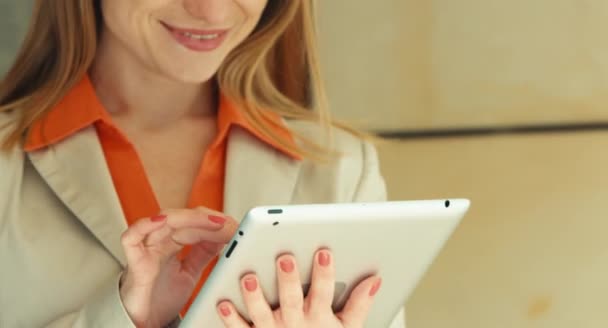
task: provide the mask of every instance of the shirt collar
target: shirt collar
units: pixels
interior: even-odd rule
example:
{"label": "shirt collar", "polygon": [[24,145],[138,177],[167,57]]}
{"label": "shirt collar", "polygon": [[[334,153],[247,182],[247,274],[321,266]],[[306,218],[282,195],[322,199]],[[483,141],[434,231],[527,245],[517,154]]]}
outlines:
{"label": "shirt collar", "polygon": [[[28,132],[25,144],[25,150],[29,152],[34,151],[50,146],[70,137],[79,131],[98,122],[112,124],[111,118],[98,99],[93,86],[88,76],[86,76],[65,95],[61,101],[31,126]],[[218,127],[218,141],[226,139],[230,128],[236,125],[244,129],[263,142],[294,159],[301,160],[302,156],[289,148],[297,148],[293,135],[278,114],[269,111],[263,112],[270,124],[271,132],[280,137],[283,143],[276,141],[264,133],[253,127],[236,104],[221,93],[220,98],[217,121]]]}

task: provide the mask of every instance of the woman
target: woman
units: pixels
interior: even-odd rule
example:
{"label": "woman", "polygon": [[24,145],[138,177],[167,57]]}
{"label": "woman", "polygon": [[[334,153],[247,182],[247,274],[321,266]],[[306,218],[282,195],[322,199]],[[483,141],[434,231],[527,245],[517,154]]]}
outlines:
{"label": "woman", "polygon": [[[386,198],[374,148],[346,131],[329,128],[320,80],[313,31],[312,4],[305,0],[37,0],[28,35],[16,61],[0,86],[0,138],[4,150],[0,156],[0,256],[4,263],[0,279],[0,327],[154,327],[177,326],[214,265],[216,256],[235,231],[238,223],[225,212],[239,219],[250,207],[263,204],[372,201]],[[342,313],[333,313],[330,307],[333,284],[333,259],[329,250],[319,250],[314,259],[313,283],[309,295],[303,298],[294,258],[287,253],[277,259],[281,307],[273,312],[265,301],[254,274],[243,277],[242,291],[255,327],[361,327],[381,283],[380,277],[369,277],[356,287]],[[222,302],[217,309],[226,327],[249,327],[230,302]],[[332,148],[320,147],[331,136]]]}

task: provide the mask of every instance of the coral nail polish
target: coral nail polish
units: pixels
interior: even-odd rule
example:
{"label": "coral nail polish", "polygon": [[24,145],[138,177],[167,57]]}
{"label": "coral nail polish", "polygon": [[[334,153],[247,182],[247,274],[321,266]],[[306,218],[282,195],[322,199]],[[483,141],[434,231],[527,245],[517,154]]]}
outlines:
{"label": "coral nail polish", "polygon": [[252,292],[256,290],[257,288],[257,281],[255,278],[251,277],[246,279],[245,280],[244,284],[247,291]]}
{"label": "coral nail polish", "polygon": [[370,291],[369,295],[373,297],[374,296],[377,294],[381,286],[383,280],[379,279],[378,280],[372,287]]}
{"label": "coral nail polish", "polygon": [[226,221],[227,220],[223,217],[214,215],[209,215],[208,218],[211,222],[221,225],[223,225]]}
{"label": "coral nail polish", "polygon": [[281,260],[279,264],[282,271],[286,273],[289,273],[293,272],[294,268],[294,264],[292,260],[288,259],[283,259],[285,260]]}
{"label": "coral nail polish", "polygon": [[318,256],[318,262],[321,266],[326,267],[330,264],[330,256],[327,252],[323,251],[324,252],[320,252]]}
{"label": "coral nail polish", "polygon": [[166,220],[167,216],[168,215],[157,215],[152,217],[151,216],[151,221],[154,222],[161,222],[165,220]]}
{"label": "coral nail polish", "polygon": [[220,308],[220,311],[223,316],[226,317],[230,316],[231,312],[230,308],[228,306],[224,305],[223,304]]}

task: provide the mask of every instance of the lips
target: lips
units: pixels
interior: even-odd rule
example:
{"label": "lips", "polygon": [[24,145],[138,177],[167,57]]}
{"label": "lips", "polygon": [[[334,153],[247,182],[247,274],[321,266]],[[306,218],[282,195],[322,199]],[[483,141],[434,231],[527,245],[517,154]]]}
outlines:
{"label": "lips", "polygon": [[229,29],[215,29],[211,30],[189,29],[178,28],[163,22],[161,23],[169,33],[170,33],[174,40],[187,49],[199,52],[205,52],[212,51],[220,47],[225,39]]}

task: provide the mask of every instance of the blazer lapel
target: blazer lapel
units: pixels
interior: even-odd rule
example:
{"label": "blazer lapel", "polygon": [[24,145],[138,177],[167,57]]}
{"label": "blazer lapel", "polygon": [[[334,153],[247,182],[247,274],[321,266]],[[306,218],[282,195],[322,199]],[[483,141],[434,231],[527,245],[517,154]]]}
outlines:
{"label": "blazer lapel", "polygon": [[240,221],[251,208],[256,206],[277,205],[283,205],[291,203],[300,167],[300,161],[294,160],[262,142],[243,129],[235,126],[231,130],[228,142],[226,165],[224,197],[224,212]]}
{"label": "blazer lapel", "polygon": [[94,127],[90,127],[55,145],[38,151],[30,152],[29,157],[34,166],[53,191],[72,212],[120,263],[125,267],[126,259],[120,241],[121,234],[128,228],[107,167],[104,155]]}
{"label": "blazer lapel", "polygon": [[[122,265],[126,265],[126,260],[120,241],[120,236],[128,227],[115,191],[95,129],[91,127],[49,148],[29,153],[29,157],[34,166],[53,191],[72,212]],[[228,141],[224,195],[224,212],[240,221],[251,207],[266,205],[282,205],[291,203],[300,167],[300,162],[290,158],[262,142],[239,127],[232,127]]]}

